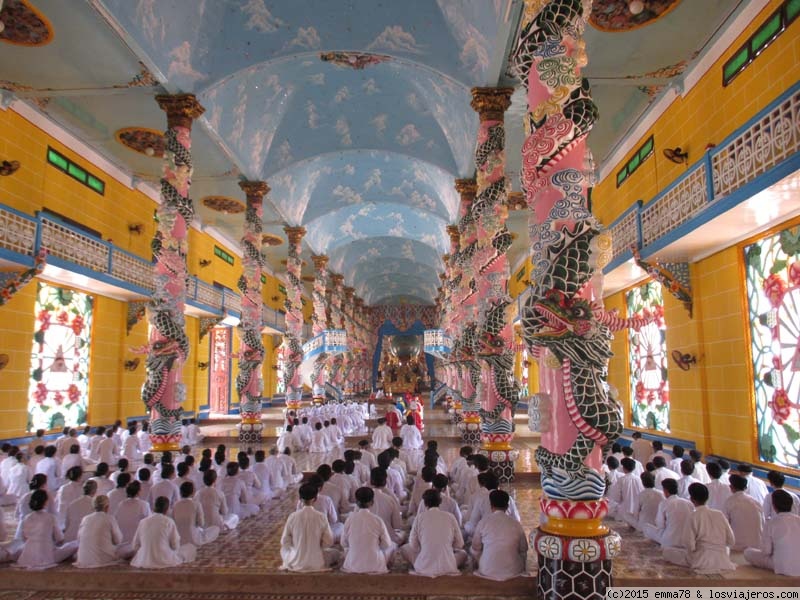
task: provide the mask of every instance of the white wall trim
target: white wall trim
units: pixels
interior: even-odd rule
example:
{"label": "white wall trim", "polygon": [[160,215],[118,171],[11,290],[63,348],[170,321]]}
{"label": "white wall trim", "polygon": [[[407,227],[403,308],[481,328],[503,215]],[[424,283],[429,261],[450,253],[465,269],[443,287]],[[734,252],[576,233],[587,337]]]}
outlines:
{"label": "white wall trim", "polygon": [[639,144],[646,133],[666,111],[678,95],[685,97],[731,46],[739,36],[755,19],[762,10],[769,5],[769,0],[747,0],[738,8],[739,12],[725,29],[719,32],[696,62],[683,76],[682,80],[664,90],[661,95],[632,126],[601,166],[599,172],[599,182],[604,181],[616,168],[619,163]]}

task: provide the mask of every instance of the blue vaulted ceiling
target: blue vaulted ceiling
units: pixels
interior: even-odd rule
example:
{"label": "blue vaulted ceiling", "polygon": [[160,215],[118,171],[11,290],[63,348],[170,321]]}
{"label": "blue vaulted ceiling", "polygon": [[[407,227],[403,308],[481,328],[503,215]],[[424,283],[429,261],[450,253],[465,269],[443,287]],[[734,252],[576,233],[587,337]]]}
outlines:
{"label": "blue vaulted ceiling", "polygon": [[[184,0],[97,0],[97,4],[125,40],[143,58],[169,91],[194,92],[207,111],[201,123],[245,178],[266,180],[272,188],[269,201],[276,214],[265,215],[268,230],[278,233],[282,224],[305,226],[308,232],[304,241],[307,252],[331,255],[331,267],[368,302],[404,297],[433,303],[449,242],[444,228],[457,220],[458,201],[453,179],[472,175],[477,116],[470,106],[470,87],[498,84],[513,26],[509,17],[511,5],[507,0],[416,0],[409,2],[362,0],[334,1],[201,0],[188,7]],[[351,67],[354,53],[369,54],[368,64]],[[330,60],[330,53],[344,53],[345,61]],[[214,220],[218,227],[226,228],[226,218]]]}

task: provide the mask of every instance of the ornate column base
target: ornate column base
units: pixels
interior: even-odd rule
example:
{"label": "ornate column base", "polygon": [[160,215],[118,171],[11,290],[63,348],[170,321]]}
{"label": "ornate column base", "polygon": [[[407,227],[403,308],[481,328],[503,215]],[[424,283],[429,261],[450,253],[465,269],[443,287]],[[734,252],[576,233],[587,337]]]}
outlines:
{"label": "ornate column base", "polygon": [[496,474],[501,483],[509,483],[514,481],[515,466],[514,464],[519,456],[519,451],[510,448],[504,449],[495,449],[483,447],[478,451],[489,458],[490,469]]}
{"label": "ornate column base", "polygon": [[481,444],[480,417],[476,414],[478,413],[467,412],[463,413],[462,422],[458,425],[461,432],[462,442],[465,444],[476,446]]}
{"label": "ornate column base", "polygon": [[262,442],[262,437],[263,425],[260,419],[250,419],[244,418],[240,424],[239,433],[238,437],[240,442],[250,444]]}
{"label": "ornate column base", "polygon": [[600,600],[605,598],[606,590],[612,586],[612,559],[621,552],[621,537],[602,524],[602,518],[607,512],[607,503],[604,499],[583,501],[553,500],[544,497],[541,502],[542,510],[549,520],[537,529],[531,540],[538,557],[538,597],[544,600],[565,600],[574,598]]}

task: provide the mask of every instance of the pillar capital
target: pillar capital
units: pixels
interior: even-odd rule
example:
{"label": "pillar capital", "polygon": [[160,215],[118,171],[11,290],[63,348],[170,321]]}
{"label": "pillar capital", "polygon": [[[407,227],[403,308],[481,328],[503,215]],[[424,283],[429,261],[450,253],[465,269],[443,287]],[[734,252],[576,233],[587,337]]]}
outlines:
{"label": "pillar capital", "polygon": [[191,128],[193,120],[200,117],[205,111],[205,108],[199,103],[194,94],[178,94],[170,95],[157,95],[155,98],[160,108],[167,113],[167,118],[168,128],[181,127]]}
{"label": "pillar capital", "polygon": [[312,255],[312,260],[316,271],[319,272],[323,271],[327,266],[329,262],[329,257],[326,255]]}
{"label": "pillar capital", "polygon": [[364,302],[362,298],[356,296],[354,299],[355,307],[359,310],[363,309],[364,305]]}
{"label": "pillar capital", "polygon": [[348,304],[352,304],[353,299],[355,291],[356,290],[352,287],[346,287],[348,286],[344,287],[344,298],[346,303]]}
{"label": "pillar capital", "polygon": [[285,226],[284,230],[288,237],[290,243],[295,244],[300,243],[302,239],[306,232],[305,228],[301,226]]}
{"label": "pillar capital", "polygon": [[460,232],[457,225],[447,225],[447,232],[450,238],[451,246],[455,248],[458,248],[460,241]]}
{"label": "pillar capital", "polygon": [[332,273],[330,276],[332,284],[337,287],[341,286],[342,285],[344,280],[344,276],[342,274]]}
{"label": "pillar capital", "polygon": [[474,199],[477,193],[477,182],[475,178],[455,179],[455,189],[461,196],[462,201],[466,199]]}
{"label": "pillar capital", "polygon": [[270,188],[265,181],[249,181],[243,180],[238,183],[240,188],[247,196],[248,200],[252,198],[261,200],[266,195],[270,192]]}
{"label": "pillar capital", "polygon": [[476,87],[471,89],[472,98],[471,105],[474,110],[478,113],[481,121],[488,120],[495,120],[502,121],[504,118],[504,114],[510,105],[510,99],[514,89],[510,87]]}

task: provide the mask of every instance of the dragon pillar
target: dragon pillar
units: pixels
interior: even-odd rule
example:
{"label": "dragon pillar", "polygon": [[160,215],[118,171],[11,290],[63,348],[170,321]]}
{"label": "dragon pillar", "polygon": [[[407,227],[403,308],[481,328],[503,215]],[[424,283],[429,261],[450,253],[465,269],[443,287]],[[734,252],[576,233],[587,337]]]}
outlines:
{"label": "dragon pillar", "polygon": [[343,306],[344,328],[345,329],[348,343],[348,349],[344,356],[343,373],[342,377],[343,385],[343,391],[346,397],[353,395],[354,391],[353,375],[356,364],[356,353],[357,353],[353,315],[355,289],[352,287],[344,287],[344,302]]}
{"label": "dragon pillar", "polygon": [[303,287],[301,277],[302,261],[300,257],[302,239],[307,231],[302,227],[287,227],[283,228],[287,235],[288,243],[287,270],[287,295],[285,303],[286,315],[286,333],[284,339],[283,357],[285,366],[284,377],[287,409],[296,410],[302,405],[302,389],[300,368],[303,360],[302,340],[303,330],[302,291]]}
{"label": "dragon pillar", "polygon": [[473,258],[474,270],[477,280],[478,309],[477,332],[478,353],[481,363],[481,374],[478,387],[478,398],[481,404],[481,451],[488,456],[493,469],[503,482],[513,481],[514,461],[518,453],[511,448],[513,433],[513,415],[520,396],[519,388],[513,374],[514,361],[512,328],[506,313],[511,301],[507,289],[510,272],[506,254],[513,238],[505,225],[508,215],[505,169],[505,138],[504,113],[510,104],[511,88],[472,88],[472,106],[478,113],[480,121],[475,155],[477,178],[476,198],[470,208],[477,234],[477,246]]}
{"label": "dragon pillar", "polygon": [[539,361],[540,401],[551,418],[535,456],[542,473],[542,513],[546,520],[539,528],[533,543],[539,558],[538,591],[541,598],[552,599],[570,597],[601,599],[611,584],[611,559],[620,552],[620,537],[601,523],[607,511],[604,478],[599,471],[601,450],[621,436],[622,414],[620,405],[609,393],[606,378],[612,336],[601,306],[602,270],[611,242],[588,209],[587,190],[591,184],[593,165],[585,140],[598,114],[587,82],[580,74],[587,61],[582,34],[592,6],[591,0],[527,0],[513,63],[527,93],[526,139],[522,151],[522,183],[528,205],[532,212],[529,224],[532,244],[532,293],[521,312],[523,338]]}
{"label": "dragon pillar", "polygon": [[242,274],[238,281],[238,288],[241,294],[242,313],[239,329],[240,340],[239,355],[239,372],[236,379],[236,387],[240,402],[240,419],[239,440],[244,443],[257,443],[261,441],[263,427],[261,420],[262,394],[263,390],[262,369],[265,351],[262,341],[261,331],[263,326],[262,275],[264,260],[262,253],[262,230],[263,198],[269,191],[269,186],[264,181],[241,181],[239,185],[246,195],[246,208],[243,237],[241,242],[243,254],[242,263]]}
{"label": "dragon pillar", "polygon": [[[313,303],[313,336],[320,335],[327,327],[326,295],[328,280],[327,266],[330,259],[325,255],[314,255],[312,258],[315,270],[312,299]],[[324,402],[325,392],[327,353],[321,353],[315,357],[312,375],[312,393],[315,402]]]}
{"label": "dragon pillar", "polygon": [[[344,329],[344,323],[342,307],[343,293],[343,285],[344,277],[340,274],[334,273],[330,275],[331,286],[330,305],[330,328],[339,330]],[[336,390],[332,392],[339,397],[333,398],[337,401],[341,401],[342,396],[341,392],[342,388],[344,359],[344,354],[341,353],[329,358],[329,374],[328,378],[329,382]]]}
{"label": "dragon pillar", "polygon": [[188,230],[194,215],[194,207],[189,195],[192,174],[191,131],[193,120],[203,115],[204,109],[192,94],[156,96],[156,101],[167,115],[161,184],[161,201],[156,211],[157,229],[151,244],[154,260],[154,289],[147,311],[150,328],[146,364],[146,377],[141,392],[141,397],[151,415],[151,438],[154,453],[178,449],[180,445],[182,405],[185,395],[185,387],[181,380],[183,366],[188,357],[189,343],[185,330],[184,312],[188,274],[186,262],[188,247]]}

